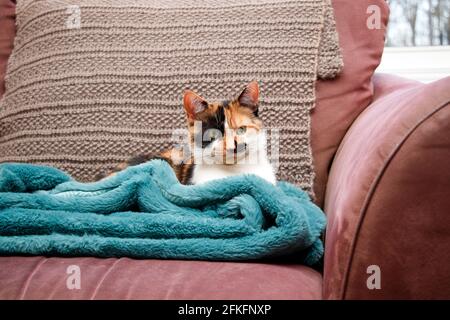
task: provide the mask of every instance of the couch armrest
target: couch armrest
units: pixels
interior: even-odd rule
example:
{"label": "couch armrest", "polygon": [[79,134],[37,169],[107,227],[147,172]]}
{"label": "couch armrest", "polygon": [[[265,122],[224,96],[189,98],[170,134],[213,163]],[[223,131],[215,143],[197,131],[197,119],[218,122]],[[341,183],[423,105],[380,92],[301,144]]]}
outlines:
{"label": "couch armrest", "polygon": [[[450,298],[450,287],[448,283],[450,268],[450,77],[430,84],[425,84],[387,75],[376,75],[374,79],[375,89],[375,100],[357,119],[347,133],[335,157],[328,181],[325,200],[325,211],[328,217],[324,274],[324,298],[334,299],[421,298]],[[379,266],[381,289],[369,289],[366,282],[373,272],[367,273],[370,265]]]}

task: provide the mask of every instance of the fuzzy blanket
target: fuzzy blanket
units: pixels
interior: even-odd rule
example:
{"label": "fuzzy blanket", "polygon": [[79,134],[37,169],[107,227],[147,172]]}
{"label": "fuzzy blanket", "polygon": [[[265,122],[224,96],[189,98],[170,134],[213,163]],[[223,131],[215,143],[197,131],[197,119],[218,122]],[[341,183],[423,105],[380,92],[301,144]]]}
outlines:
{"label": "fuzzy blanket", "polygon": [[79,183],[62,171],[51,167],[28,164],[9,163],[0,165],[0,255],[36,255],[120,257],[223,260],[247,260],[292,255],[300,262],[310,265],[315,264],[323,255],[323,246],[320,236],[325,226],[325,217],[322,211],[312,203],[306,193],[289,183],[281,182],[274,186],[258,177],[250,175],[233,177],[200,185],[186,186],[179,183],[169,165],[162,160],[154,160],[138,166],[130,167],[116,175],[94,183]]}

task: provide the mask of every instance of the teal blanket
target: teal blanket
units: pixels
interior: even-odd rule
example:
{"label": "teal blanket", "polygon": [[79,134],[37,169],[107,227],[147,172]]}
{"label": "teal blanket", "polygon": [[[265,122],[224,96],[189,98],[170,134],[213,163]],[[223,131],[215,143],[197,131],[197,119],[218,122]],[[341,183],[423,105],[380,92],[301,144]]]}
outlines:
{"label": "teal blanket", "polygon": [[8,163],[0,165],[0,255],[86,256],[185,259],[228,260],[245,260],[276,257],[288,255],[307,265],[314,265],[323,255],[323,245],[320,237],[325,227],[325,217],[322,211],[310,201],[306,193],[286,182],[280,182],[275,186],[256,176],[250,175],[232,177],[199,185],[186,186],[179,183],[171,167],[164,161],[154,160],[137,166],[131,167],[111,177],[92,183],[77,182],[64,172],[54,168],[28,164]]}

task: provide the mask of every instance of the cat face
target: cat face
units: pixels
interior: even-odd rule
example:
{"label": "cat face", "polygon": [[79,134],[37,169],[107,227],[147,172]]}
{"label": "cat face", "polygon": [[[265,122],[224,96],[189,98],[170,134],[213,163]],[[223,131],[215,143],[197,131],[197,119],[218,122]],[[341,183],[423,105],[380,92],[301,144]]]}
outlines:
{"label": "cat face", "polygon": [[262,122],[258,115],[258,110],[259,90],[258,84],[256,81],[249,83],[236,99],[228,101],[210,103],[192,91],[186,91],[184,95],[184,107],[187,117],[188,126],[191,140],[191,144],[198,156],[201,152],[201,159],[202,163],[211,164],[219,164],[230,165],[240,163],[248,163],[256,159],[250,159],[252,154],[256,153],[261,146],[262,132]]}

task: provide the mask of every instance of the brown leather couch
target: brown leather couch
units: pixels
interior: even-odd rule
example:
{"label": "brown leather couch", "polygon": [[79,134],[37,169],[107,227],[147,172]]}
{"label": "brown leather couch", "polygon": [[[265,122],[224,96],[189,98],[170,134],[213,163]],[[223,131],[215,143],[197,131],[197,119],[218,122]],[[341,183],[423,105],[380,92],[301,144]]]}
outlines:
{"label": "brown leather couch", "polygon": [[[250,262],[246,263],[162,260],[104,259],[85,257],[68,258],[52,257],[0,257],[0,299],[271,299],[450,299],[450,87],[450,77],[428,85],[384,74],[373,74],[382,54],[388,9],[383,0],[333,0],[345,67],[339,79],[317,83],[317,104],[312,116],[312,143],[316,174],[316,203],[323,207],[328,217],[323,271],[291,263]],[[0,0],[0,96],[3,91],[3,76],[14,39],[14,0]],[[381,7],[383,27],[379,30],[364,30],[367,5],[375,3]],[[81,269],[81,288],[69,290],[67,286],[67,267],[75,264]],[[377,273],[379,288],[370,286],[373,272]]]}

